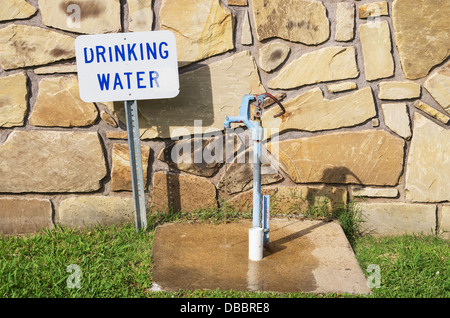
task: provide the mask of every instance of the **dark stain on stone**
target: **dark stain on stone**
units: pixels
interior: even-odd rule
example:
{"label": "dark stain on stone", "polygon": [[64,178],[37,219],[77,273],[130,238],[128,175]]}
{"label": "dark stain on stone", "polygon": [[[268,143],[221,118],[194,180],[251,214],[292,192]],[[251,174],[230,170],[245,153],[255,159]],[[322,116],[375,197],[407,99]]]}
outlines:
{"label": "dark stain on stone", "polygon": [[60,48],[55,48],[51,50],[50,53],[52,56],[57,58],[62,56],[68,54],[69,52]]}
{"label": "dark stain on stone", "polygon": [[18,52],[32,52],[36,51],[36,47],[28,46],[30,45],[26,42],[22,40],[13,40],[12,45],[17,51]]}
{"label": "dark stain on stone", "polygon": [[105,10],[104,4],[103,6],[100,2],[101,1],[92,0],[88,0],[90,1],[66,1],[61,3],[60,6],[60,10],[67,14],[67,8],[72,4],[79,6],[81,15],[81,19],[87,18],[90,17],[97,17],[102,14]]}
{"label": "dark stain on stone", "polygon": [[306,28],[309,30],[318,31],[318,27],[315,25],[311,24],[311,21],[308,21],[307,24]]}
{"label": "dark stain on stone", "polygon": [[280,59],[282,55],[282,51],[280,50],[274,50],[276,51],[272,52],[269,58],[270,61],[276,61]]}
{"label": "dark stain on stone", "polygon": [[0,108],[6,106],[10,105],[11,103],[10,98],[6,96],[5,97],[1,97],[0,100]]}
{"label": "dark stain on stone", "polygon": [[311,30],[315,32],[319,31],[318,30],[318,26],[317,25],[313,25],[310,20],[306,21],[302,20],[297,22],[295,21],[287,21],[286,25],[288,29],[299,28],[303,28],[307,30]]}

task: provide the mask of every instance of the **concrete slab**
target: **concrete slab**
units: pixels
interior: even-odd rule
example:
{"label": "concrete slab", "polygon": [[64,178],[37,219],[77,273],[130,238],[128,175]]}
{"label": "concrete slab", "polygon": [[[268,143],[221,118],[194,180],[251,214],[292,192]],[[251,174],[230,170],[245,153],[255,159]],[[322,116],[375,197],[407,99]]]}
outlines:
{"label": "concrete slab", "polygon": [[264,251],[264,258],[259,262],[248,261],[248,231],[251,226],[250,220],[218,225],[202,223],[176,223],[164,224],[156,229],[153,247],[153,259],[154,265],[153,276],[154,286],[167,291],[202,289],[211,289],[252,291],[296,292],[370,294],[365,277],[339,224],[335,222],[328,222],[292,219],[271,219],[270,247]]}

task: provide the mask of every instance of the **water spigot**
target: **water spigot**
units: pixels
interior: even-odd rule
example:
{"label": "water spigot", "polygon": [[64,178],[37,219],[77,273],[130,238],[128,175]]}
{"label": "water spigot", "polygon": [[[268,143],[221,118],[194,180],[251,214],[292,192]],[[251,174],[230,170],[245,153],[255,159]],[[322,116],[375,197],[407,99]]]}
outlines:
{"label": "water spigot", "polygon": [[[230,128],[232,123],[243,123],[251,130],[260,125],[259,121],[262,116],[263,107],[264,99],[268,97],[272,99],[280,107],[282,111],[274,116],[274,118],[282,116],[286,111],[284,107],[279,100],[275,98],[272,94],[267,92],[262,94],[256,95],[245,95],[241,101],[240,112],[238,116],[225,117],[224,128]],[[253,115],[256,120],[252,120],[251,107],[250,108],[251,102],[257,100],[257,106]]]}

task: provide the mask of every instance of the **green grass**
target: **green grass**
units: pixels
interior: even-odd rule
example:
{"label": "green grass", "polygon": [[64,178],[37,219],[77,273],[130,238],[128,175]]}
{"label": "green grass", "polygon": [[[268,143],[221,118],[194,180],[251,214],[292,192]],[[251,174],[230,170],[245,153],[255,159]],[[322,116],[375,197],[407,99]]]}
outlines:
{"label": "green grass", "polygon": [[[41,231],[37,235],[21,237],[1,237],[0,242],[0,297],[142,297],[151,284],[148,278],[151,273],[151,247],[153,239],[153,233],[137,233],[132,224],[123,226],[98,227],[78,232],[64,228]],[[68,277],[76,272],[67,272],[67,267],[72,264],[78,265],[81,269],[81,288],[67,288],[67,282]]]}
{"label": "green grass", "polygon": [[[303,293],[276,293],[209,290],[180,291],[176,293],[150,291],[152,280],[152,245],[156,226],[165,222],[182,222],[207,221],[216,223],[221,222],[230,222],[243,217],[237,213],[211,210],[203,210],[194,214],[172,213],[151,213],[148,217],[148,231],[137,233],[133,224],[117,226],[99,226],[79,231],[59,227],[53,230],[44,230],[34,235],[17,237],[7,236],[0,236],[0,297],[23,298],[43,297],[66,298],[74,297],[97,298],[195,297],[234,298],[297,298],[324,297],[331,298],[356,296],[335,294],[319,295]],[[351,241],[357,257],[363,270],[372,263],[380,267],[380,288],[373,288],[373,294],[365,297],[450,297],[449,243],[445,240],[429,236],[409,236],[379,239],[357,236],[356,221],[356,209],[346,208],[333,216],[346,223],[347,230],[353,237]],[[77,282],[70,279],[75,272],[66,272],[70,264],[77,264],[81,270],[81,288],[68,288],[67,282]]]}
{"label": "green grass", "polygon": [[421,235],[407,235],[398,237],[386,237],[382,238],[364,237],[357,239],[354,248],[357,259],[363,269],[367,268],[371,264],[379,265],[380,272],[380,281],[379,288],[373,288],[373,296],[395,298],[405,297],[412,298],[424,297],[431,298],[450,298],[450,246],[449,242],[437,237]]}

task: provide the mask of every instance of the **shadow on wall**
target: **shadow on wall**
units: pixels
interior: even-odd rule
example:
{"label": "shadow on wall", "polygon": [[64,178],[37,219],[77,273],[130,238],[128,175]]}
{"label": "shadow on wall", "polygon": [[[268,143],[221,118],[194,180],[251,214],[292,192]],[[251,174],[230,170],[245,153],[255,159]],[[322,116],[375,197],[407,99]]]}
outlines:
{"label": "shadow on wall", "polygon": [[324,183],[348,184],[351,183],[361,184],[362,185],[363,183],[353,172],[346,167],[331,167],[333,168],[329,168],[325,169],[320,180]]}
{"label": "shadow on wall", "polygon": [[[174,141],[188,135],[192,135],[200,132],[194,129],[195,121],[201,121],[201,126],[206,127],[214,124],[214,116],[213,99],[210,69],[202,65],[195,72],[191,72],[180,74],[179,78],[180,82],[180,92],[178,96],[172,99],[150,100],[146,100],[138,101],[139,125],[142,139],[160,138],[164,140],[166,148]],[[167,174],[167,206],[174,211],[178,211],[182,209],[179,177],[179,172],[169,165],[169,170]],[[115,108],[124,128],[126,123],[123,103],[115,103]],[[151,180],[152,171],[147,171],[147,180]]]}

